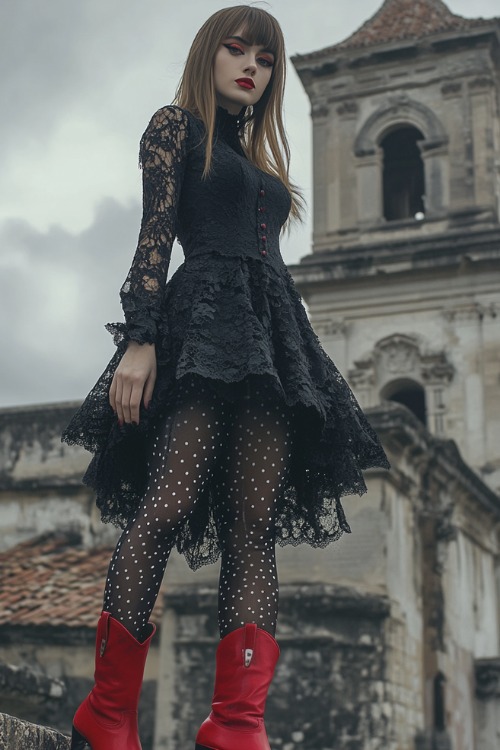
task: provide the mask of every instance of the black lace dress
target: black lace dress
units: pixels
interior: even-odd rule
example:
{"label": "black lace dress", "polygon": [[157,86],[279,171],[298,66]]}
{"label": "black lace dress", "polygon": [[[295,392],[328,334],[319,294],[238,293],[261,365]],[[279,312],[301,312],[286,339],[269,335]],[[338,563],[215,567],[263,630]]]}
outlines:
{"label": "black lace dress", "polygon": [[[255,167],[246,157],[240,143],[240,119],[218,106],[213,151],[213,167],[209,179],[201,180],[204,165],[203,122],[177,106],[165,106],[154,115],[141,140],[140,159],[143,171],[143,216],[136,255],[120,293],[126,322],[107,325],[117,344],[116,353],[62,435],[64,442],[82,445],[95,454],[82,481],[95,489],[103,520],[124,526],[134,514],[146,484],[149,434],[175,404],[180,383],[200,379],[220,397],[233,401],[246,393],[256,379],[293,411],[296,433],[291,472],[276,514],[276,539],[281,544],[304,542],[322,547],[350,530],[341,503],[340,496],[367,491],[361,470],[371,467],[389,467],[384,451],[352,393],[312,329],[297,289],[279,251],[279,234],[291,207],[290,195],[279,179]],[[140,425],[120,428],[107,398],[115,369],[130,340],[155,343],[158,369],[154,393],[148,410],[141,407]],[[193,569],[216,560],[220,553],[212,510],[215,490],[207,482],[199,505],[205,509],[178,532],[177,547]],[[172,245],[177,235],[186,258],[166,284]]]}

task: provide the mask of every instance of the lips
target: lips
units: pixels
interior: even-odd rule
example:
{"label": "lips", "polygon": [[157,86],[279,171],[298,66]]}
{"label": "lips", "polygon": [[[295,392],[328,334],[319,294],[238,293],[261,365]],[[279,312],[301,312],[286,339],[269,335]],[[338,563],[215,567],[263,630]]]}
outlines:
{"label": "lips", "polygon": [[254,89],[255,87],[254,81],[250,78],[240,78],[242,79],[237,79],[236,82],[237,83],[242,87],[248,89]]}

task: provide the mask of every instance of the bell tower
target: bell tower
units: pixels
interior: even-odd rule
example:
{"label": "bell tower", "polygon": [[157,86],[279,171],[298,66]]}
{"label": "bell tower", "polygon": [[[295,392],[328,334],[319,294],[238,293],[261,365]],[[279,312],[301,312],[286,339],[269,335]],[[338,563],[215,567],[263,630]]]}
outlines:
{"label": "bell tower", "polygon": [[454,439],[465,459],[494,491],[500,489],[500,34],[500,19],[467,19],[452,13],[442,0],[385,0],[378,12],[348,38],[331,47],[295,56],[292,61],[310,100],[313,136],[313,251],[289,269],[309,308],[311,320],[324,346],[350,382],[362,404],[368,408],[386,400],[401,402],[437,437]]}

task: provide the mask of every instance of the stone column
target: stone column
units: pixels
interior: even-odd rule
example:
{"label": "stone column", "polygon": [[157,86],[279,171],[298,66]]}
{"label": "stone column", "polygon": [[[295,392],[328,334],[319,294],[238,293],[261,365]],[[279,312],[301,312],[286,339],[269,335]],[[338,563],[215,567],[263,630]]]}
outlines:
{"label": "stone column", "polygon": [[447,210],[450,202],[449,189],[449,163],[447,147],[443,143],[423,140],[419,142],[421,154],[424,165],[425,187],[424,205],[425,209],[425,214],[427,218],[442,214]]}
{"label": "stone column", "polygon": [[312,146],[313,194],[313,243],[325,237],[327,233],[328,209],[328,166],[330,160],[327,156],[328,146],[328,115],[329,111],[326,107],[312,108],[312,136],[313,142]]}
{"label": "stone column", "polygon": [[338,105],[336,110],[337,118],[337,128],[339,142],[337,185],[339,192],[339,228],[345,230],[355,228],[358,222],[358,217],[356,195],[356,176],[353,161],[353,149],[358,113],[358,104],[353,100],[347,100]]}
{"label": "stone column", "polygon": [[382,181],[383,153],[382,149],[378,148],[371,151],[357,155],[356,164],[357,196],[357,207],[360,226],[371,226],[375,224],[379,224],[383,218],[383,196]]}
{"label": "stone column", "polygon": [[493,110],[492,94],[494,83],[488,76],[473,79],[469,84],[471,107],[471,122],[473,145],[473,158],[475,202],[478,207],[496,209],[496,197],[495,193],[496,183],[494,159],[493,124]]}
{"label": "stone column", "polygon": [[441,91],[444,102],[444,109],[446,117],[446,130],[449,138],[448,153],[448,177],[449,207],[452,212],[459,212],[466,208],[470,208],[474,201],[474,195],[473,180],[470,173],[469,153],[471,149],[471,140],[469,126],[469,116],[467,106],[467,100],[464,96],[462,81],[453,81],[443,84]]}

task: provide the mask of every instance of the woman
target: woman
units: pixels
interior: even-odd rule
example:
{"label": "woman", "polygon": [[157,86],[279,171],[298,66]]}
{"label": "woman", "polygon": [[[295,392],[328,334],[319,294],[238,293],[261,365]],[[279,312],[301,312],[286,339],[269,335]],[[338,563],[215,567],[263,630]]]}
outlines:
{"label": "woman", "polygon": [[[361,469],[389,465],[380,444],[349,389],[315,335],[279,250],[279,235],[289,218],[300,218],[302,198],[288,178],[289,151],[281,115],[286,63],[282,31],[274,18],[259,7],[239,6],[218,11],[204,24],[194,40],[173,105],[162,108],[153,117],[141,139],[140,158],[143,170],[144,210],[137,251],[121,294],[126,323],[108,326],[117,344],[116,354],[63,435],[65,441],[83,445],[95,454],[83,481],[95,488],[102,517],[125,527],[110,564],[97,636],[95,686],[75,714],[72,748],[139,750],[137,706],[147,651],[155,629],[149,620],[171,549],[176,546],[193,569],[222,557],[219,590],[219,643],[212,711],[195,738],[197,750],[262,750],[269,747],[263,719],[265,701],[279,653],[275,637],[278,602],[275,542],[324,546],[350,530],[340,502],[342,494],[366,491]],[[177,235],[186,259],[165,284],[172,244]]]}

